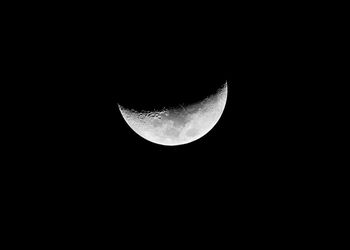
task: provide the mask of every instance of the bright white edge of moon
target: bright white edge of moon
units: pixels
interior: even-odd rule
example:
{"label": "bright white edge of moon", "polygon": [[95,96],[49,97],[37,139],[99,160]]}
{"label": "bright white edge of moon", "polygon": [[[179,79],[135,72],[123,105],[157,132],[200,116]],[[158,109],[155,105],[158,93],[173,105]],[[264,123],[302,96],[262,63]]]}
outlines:
{"label": "bright white edge of moon", "polygon": [[227,99],[227,81],[215,94],[198,103],[176,109],[169,110],[165,109],[161,111],[138,111],[127,109],[118,104],[119,109],[124,119],[131,129],[146,140],[160,145],[173,146],[185,144],[195,141],[207,134],[216,124],[219,120],[224,110]]}

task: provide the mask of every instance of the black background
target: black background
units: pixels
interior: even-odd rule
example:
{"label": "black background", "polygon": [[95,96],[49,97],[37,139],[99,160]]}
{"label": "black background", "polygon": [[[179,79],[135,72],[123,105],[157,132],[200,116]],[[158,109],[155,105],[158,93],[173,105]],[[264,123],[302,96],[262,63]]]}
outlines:
{"label": "black background", "polygon": [[[16,217],[32,231],[32,225],[39,225],[38,218],[42,218],[45,231],[53,225],[75,238],[82,228],[93,233],[97,230],[106,238],[119,236],[132,237],[131,242],[135,242],[134,232],[150,232],[152,227],[165,229],[173,226],[191,237],[198,228],[223,238],[248,238],[244,243],[271,241],[299,233],[309,237],[313,225],[322,225],[319,207],[326,206],[315,201],[330,193],[328,179],[318,177],[329,170],[315,163],[322,153],[313,145],[324,140],[317,124],[308,122],[319,108],[317,102],[306,105],[305,98],[311,102],[317,88],[309,85],[315,75],[310,72],[314,60],[322,57],[316,41],[307,38],[315,29],[318,20],[304,21],[316,10],[297,5],[297,12],[293,7],[251,3],[244,5],[181,5],[163,6],[138,3],[102,5],[85,3],[81,5],[31,6],[37,11],[29,11],[23,3],[15,9],[23,8],[24,18],[6,21],[19,23],[8,38],[14,46],[12,60],[6,64],[19,65],[11,80],[16,91],[24,94],[12,99],[19,104],[21,112],[14,112],[20,119],[13,134],[6,131],[11,137],[20,134],[6,147],[15,149],[10,159],[12,178],[2,175],[10,183],[4,188],[10,198],[9,209],[15,211]],[[196,141],[182,146],[168,147],[146,141],[130,129],[116,107],[117,102],[135,108],[145,109],[198,101],[212,93],[224,81],[228,81],[228,97],[226,107],[220,120],[208,134]],[[298,232],[284,232],[286,227]],[[262,235],[257,241],[255,235]]]}

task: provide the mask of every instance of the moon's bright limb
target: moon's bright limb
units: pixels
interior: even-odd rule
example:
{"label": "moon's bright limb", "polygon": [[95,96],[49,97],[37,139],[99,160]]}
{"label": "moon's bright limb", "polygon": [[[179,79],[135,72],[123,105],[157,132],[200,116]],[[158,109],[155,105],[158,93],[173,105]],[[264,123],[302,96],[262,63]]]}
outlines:
{"label": "moon's bright limb", "polygon": [[181,109],[171,110],[165,110],[157,112],[139,112],[134,110],[130,110],[118,105],[122,115],[128,125],[139,135],[145,139],[154,143],[171,146],[186,144],[194,141],[202,137],[206,134],[213,128],[220,118],[225,108],[227,97],[227,82],[214,95],[207,98],[201,102],[187,107],[181,107]]}

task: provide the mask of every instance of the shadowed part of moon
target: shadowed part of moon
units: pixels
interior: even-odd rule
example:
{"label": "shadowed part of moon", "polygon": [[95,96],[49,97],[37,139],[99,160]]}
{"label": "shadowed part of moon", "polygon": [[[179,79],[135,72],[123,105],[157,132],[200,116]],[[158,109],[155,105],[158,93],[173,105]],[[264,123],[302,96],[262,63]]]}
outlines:
{"label": "shadowed part of moon", "polygon": [[171,146],[189,143],[200,138],[210,131],[213,128],[220,118],[224,110],[227,98],[227,84],[226,84],[216,92],[217,93],[204,99],[202,102],[175,109],[158,111],[143,111],[141,112],[124,108],[119,104],[119,108],[127,124],[140,136],[154,143]]}

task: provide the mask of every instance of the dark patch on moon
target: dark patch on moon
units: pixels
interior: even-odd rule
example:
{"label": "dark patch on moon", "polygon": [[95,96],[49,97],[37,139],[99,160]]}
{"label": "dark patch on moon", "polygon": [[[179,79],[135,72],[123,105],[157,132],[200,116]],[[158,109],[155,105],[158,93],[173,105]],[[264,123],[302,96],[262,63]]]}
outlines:
{"label": "dark patch on moon", "polygon": [[163,115],[162,118],[163,119],[166,121],[171,121],[173,122],[173,126],[177,128],[179,127],[183,127],[189,120],[188,114],[184,112],[182,111],[184,110],[173,110],[169,111],[167,116]]}
{"label": "dark patch on moon", "polygon": [[192,137],[196,136],[198,134],[198,130],[194,128],[191,129],[186,132],[186,134],[187,136]]}
{"label": "dark patch on moon", "polygon": [[160,119],[155,119],[152,121],[152,125],[155,127],[159,127],[162,126],[163,123],[162,122]]}
{"label": "dark patch on moon", "polygon": [[178,137],[180,133],[177,129],[173,128],[168,128],[165,130],[165,134],[172,137]]}

